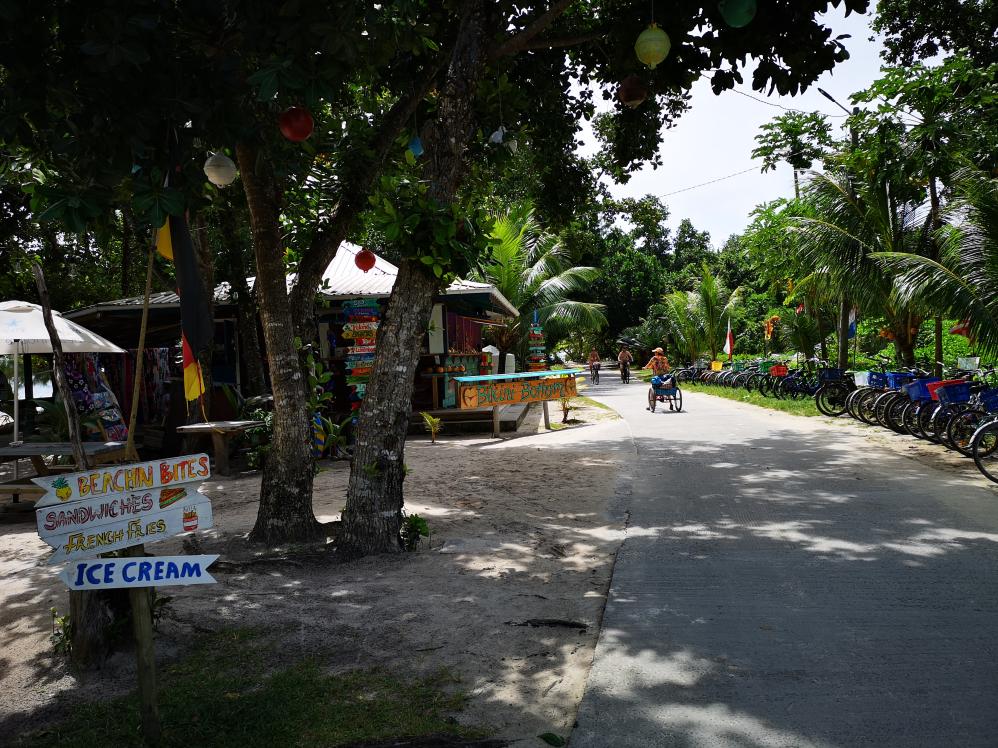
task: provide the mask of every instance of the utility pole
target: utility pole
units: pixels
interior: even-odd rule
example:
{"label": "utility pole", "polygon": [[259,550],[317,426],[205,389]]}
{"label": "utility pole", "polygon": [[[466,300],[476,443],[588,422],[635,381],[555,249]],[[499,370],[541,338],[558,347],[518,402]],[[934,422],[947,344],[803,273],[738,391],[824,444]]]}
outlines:
{"label": "utility pole", "polygon": [[[840,295],[840,300],[838,326],[837,368],[844,369],[849,368],[849,346],[848,339],[850,308],[850,303],[844,288]],[[856,116],[861,112],[857,106],[851,111],[837,101],[827,92],[822,89],[816,89],[826,98],[840,108],[848,115]],[[858,134],[853,123],[849,122],[852,152],[858,151]],[[850,177],[850,186],[853,181]]]}

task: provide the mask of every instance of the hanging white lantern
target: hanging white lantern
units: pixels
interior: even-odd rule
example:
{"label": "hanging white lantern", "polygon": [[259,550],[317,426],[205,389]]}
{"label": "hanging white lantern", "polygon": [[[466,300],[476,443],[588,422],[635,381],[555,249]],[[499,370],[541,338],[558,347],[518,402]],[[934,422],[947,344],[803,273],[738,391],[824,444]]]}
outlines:
{"label": "hanging white lantern", "polygon": [[213,153],[206,161],[203,168],[205,175],[211,183],[219,187],[224,187],[229,185],[236,179],[237,171],[235,163],[228,157],[221,153]]}
{"label": "hanging white lantern", "polygon": [[503,142],[506,131],[506,129],[504,126],[500,126],[497,130],[492,133],[488,141],[493,144],[500,144]]}

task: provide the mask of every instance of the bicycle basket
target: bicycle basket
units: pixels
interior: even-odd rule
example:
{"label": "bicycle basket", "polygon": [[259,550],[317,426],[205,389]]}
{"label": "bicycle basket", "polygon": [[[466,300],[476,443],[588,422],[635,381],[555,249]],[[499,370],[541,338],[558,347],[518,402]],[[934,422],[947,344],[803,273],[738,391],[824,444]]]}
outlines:
{"label": "bicycle basket", "polygon": [[778,364],[773,366],[769,370],[769,375],[776,377],[784,377],[788,375],[789,371],[787,365]]}
{"label": "bicycle basket", "polygon": [[938,378],[932,377],[927,378],[922,378],[906,384],[902,388],[911,401],[922,401],[932,399],[927,385],[933,383],[940,381]]}
{"label": "bicycle basket", "polygon": [[981,402],[984,408],[989,412],[998,412],[998,388],[991,388],[980,393]]}
{"label": "bicycle basket", "polygon": [[944,404],[967,403],[970,398],[970,382],[962,382],[958,384],[951,384],[937,389],[936,393],[940,402]]}
{"label": "bicycle basket", "polygon": [[[952,379],[950,380],[941,380],[927,384],[927,388],[930,394],[931,400],[939,401],[940,399],[938,392],[940,388],[956,384],[967,384],[963,379]],[[969,393],[969,385],[968,387],[968,395]]]}
{"label": "bicycle basket", "polygon": [[868,386],[874,388],[885,388],[887,385],[887,378],[885,374],[881,372],[868,372]]}
{"label": "bicycle basket", "polygon": [[957,357],[957,368],[964,370],[978,370],[980,365],[980,357]]}
{"label": "bicycle basket", "polygon": [[845,370],[837,368],[819,368],[818,373],[820,382],[827,382],[838,381],[844,378]]}
{"label": "bicycle basket", "polygon": [[891,389],[900,389],[905,384],[909,383],[914,379],[914,375],[908,372],[889,372],[886,374],[887,386]]}

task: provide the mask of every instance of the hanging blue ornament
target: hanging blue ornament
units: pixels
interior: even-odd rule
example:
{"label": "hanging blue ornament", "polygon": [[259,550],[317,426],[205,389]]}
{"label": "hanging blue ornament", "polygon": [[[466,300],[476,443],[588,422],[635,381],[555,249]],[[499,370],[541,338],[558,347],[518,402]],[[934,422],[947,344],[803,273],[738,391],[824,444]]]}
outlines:
{"label": "hanging blue ornament", "polygon": [[424,153],[424,149],[421,140],[418,136],[413,136],[409,142],[407,147],[409,151],[413,153],[414,156],[418,158]]}
{"label": "hanging blue ornament", "polygon": [[727,24],[734,28],[741,28],[747,25],[754,19],[757,9],[757,0],[719,0],[718,5],[718,9],[722,17]]}

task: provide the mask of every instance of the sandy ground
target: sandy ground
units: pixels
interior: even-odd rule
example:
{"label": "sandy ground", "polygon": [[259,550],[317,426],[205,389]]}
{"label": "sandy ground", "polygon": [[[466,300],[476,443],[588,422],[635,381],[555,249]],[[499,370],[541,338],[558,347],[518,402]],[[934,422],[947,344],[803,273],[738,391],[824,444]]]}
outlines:
{"label": "sandy ground", "polygon": [[[411,439],[407,447],[407,509],[428,519],[432,536],[416,553],[340,563],[323,560],[260,561],[273,552],[247,545],[245,537],[255,519],[259,474],[207,482],[201,490],[212,498],[217,528],[198,534],[195,544],[175,538],[147,548],[159,555],[192,551],[221,554],[217,585],[163,590],[173,597],[160,626],[156,648],[161,659],[181,656],[195,634],[236,626],[275,631],[287,661],[320,650],[333,671],[380,666],[429,673],[446,667],[471,697],[460,721],[490,728],[500,736],[534,745],[539,732],[569,733],[591,663],[615,554],[623,536],[623,518],[611,511],[622,472],[634,451],[626,424],[608,412],[584,405],[571,416],[590,424],[539,434],[540,408],[533,408],[524,429],[513,439],[446,436],[433,446],[426,438]],[[0,744],[27,726],[40,727],[70,700],[122,692],[135,684],[131,652],[114,654],[101,671],[78,679],[52,651],[50,607],[68,608],[68,594],[43,561],[49,548],[38,539],[30,512],[18,521],[7,514],[0,526]],[[336,520],[344,501],[348,464],[326,464],[316,479],[314,506],[320,521]],[[522,625],[534,619],[554,619],[579,625]]]}

